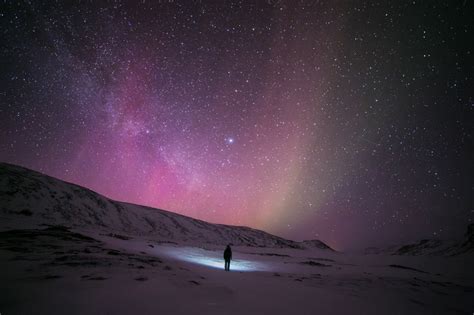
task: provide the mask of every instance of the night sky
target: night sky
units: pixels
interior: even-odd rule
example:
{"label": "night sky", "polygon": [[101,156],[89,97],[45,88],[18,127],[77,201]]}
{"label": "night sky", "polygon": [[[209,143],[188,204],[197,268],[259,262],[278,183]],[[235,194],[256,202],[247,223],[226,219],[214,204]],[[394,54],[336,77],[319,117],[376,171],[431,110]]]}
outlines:
{"label": "night sky", "polygon": [[157,207],[212,222],[250,226],[296,240],[320,238],[338,250],[434,237],[448,238],[462,234],[474,218],[473,195],[474,30],[472,1],[252,1],[144,1],[124,2],[1,2],[1,44],[0,161],[22,165],[94,190],[113,199]]}

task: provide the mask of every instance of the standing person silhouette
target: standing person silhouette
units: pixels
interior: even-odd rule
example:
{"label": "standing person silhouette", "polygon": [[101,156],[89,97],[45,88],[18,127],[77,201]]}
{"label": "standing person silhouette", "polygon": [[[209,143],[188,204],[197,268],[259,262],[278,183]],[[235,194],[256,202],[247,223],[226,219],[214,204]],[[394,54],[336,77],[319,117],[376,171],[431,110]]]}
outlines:
{"label": "standing person silhouette", "polygon": [[229,243],[226,248],[224,252],[225,268],[226,271],[230,271],[230,262],[232,258],[232,251]]}

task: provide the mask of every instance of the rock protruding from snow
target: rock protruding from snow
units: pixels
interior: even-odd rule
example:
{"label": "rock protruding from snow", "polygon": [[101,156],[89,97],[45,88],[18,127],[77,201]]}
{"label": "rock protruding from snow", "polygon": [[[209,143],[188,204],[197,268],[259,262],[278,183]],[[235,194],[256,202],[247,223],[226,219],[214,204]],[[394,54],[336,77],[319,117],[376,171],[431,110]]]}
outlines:
{"label": "rock protruding from snow", "polygon": [[[119,235],[148,237],[156,241],[167,241],[183,243],[194,243],[219,245],[232,244],[238,246],[304,248],[309,245],[281,238],[262,231],[246,227],[213,224],[167,211],[112,200],[83,187],[62,181],[22,167],[4,163],[0,163],[0,212],[2,228],[18,223],[32,225],[50,224],[55,225],[62,225],[74,228],[91,229],[109,234]],[[313,241],[316,247],[324,249],[331,249],[325,243],[317,241]]]}
{"label": "rock protruding from snow", "polygon": [[461,251],[468,253],[468,252],[473,253],[474,251],[474,224],[470,224],[469,226],[468,224],[467,232],[466,230],[464,241],[461,245],[460,247]]}

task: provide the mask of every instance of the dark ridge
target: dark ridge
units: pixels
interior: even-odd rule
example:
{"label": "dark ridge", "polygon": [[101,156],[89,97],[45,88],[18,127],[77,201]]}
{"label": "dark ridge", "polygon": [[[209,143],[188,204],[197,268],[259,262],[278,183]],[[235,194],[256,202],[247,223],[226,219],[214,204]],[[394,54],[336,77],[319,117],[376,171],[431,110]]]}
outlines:
{"label": "dark ridge", "polygon": [[405,266],[396,264],[390,264],[389,267],[401,269],[409,270],[418,272],[427,274],[429,273],[415,268]]}

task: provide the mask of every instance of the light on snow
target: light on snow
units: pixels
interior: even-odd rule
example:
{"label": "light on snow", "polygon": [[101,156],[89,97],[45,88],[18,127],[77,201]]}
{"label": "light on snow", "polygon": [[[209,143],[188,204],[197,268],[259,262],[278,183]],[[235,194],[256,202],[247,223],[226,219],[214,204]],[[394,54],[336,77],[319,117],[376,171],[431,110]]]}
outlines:
{"label": "light on snow", "polygon": [[[198,248],[188,247],[166,247],[161,249],[165,254],[172,258],[217,269],[221,269],[224,270],[224,260],[220,252],[210,251]],[[233,256],[236,258],[231,260],[230,270],[239,271],[262,271],[268,269],[265,263],[241,259],[237,258],[238,254],[234,252]]]}

